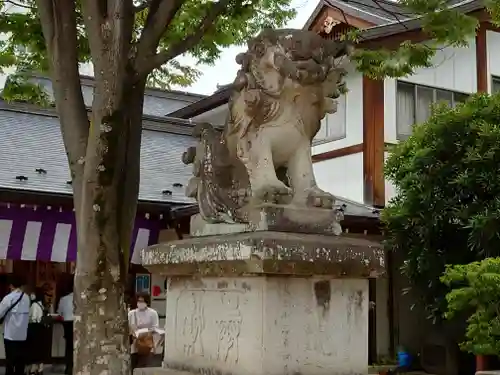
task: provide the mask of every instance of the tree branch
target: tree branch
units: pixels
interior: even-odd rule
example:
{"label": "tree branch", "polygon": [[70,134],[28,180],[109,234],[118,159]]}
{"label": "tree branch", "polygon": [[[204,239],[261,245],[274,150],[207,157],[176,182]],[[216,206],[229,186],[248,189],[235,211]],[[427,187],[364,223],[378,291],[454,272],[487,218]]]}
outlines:
{"label": "tree branch", "polygon": [[178,11],[187,0],[153,0],[148,3],[150,3],[148,15],[145,26],[138,43],[138,50],[137,55],[139,60],[144,59],[151,55],[155,54],[157,48],[160,40],[163,34],[169,26]]}
{"label": "tree branch", "polygon": [[[96,81],[96,83],[100,83],[100,77],[106,75],[110,77],[123,77],[119,74],[124,71],[128,63],[128,56],[133,29],[134,15],[132,0],[82,0],[82,5],[83,17],[88,37]],[[113,85],[117,84],[122,86],[123,82],[115,82]]]}
{"label": "tree branch", "polygon": [[13,5],[17,7],[28,9],[33,9],[35,8],[29,5],[23,4],[10,0],[4,0],[5,3]]}
{"label": "tree branch", "polygon": [[231,0],[220,0],[214,2],[200,22],[194,33],[179,41],[173,44],[166,50],[149,57],[136,60],[136,70],[140,77],[144,77],[151,73],[155,69],[160,67],[173,58],[186,52],[198,44],[203,37],[211,28],[216,20],[226,9]]}
{"label": "tree branch", "polygon": [[100,61],[99,56],[102,49],[102,41],[101,36],[104,19],[99,4],[99,0],[82,0],[82,11],[84,15],[83,19],[86,27],[90,50],[94,66],[98,71],[102,69],[98,65]]}
{"label": "tree branch", "polygon": [[75,204],[78,204],[81,194],[81,181],[83,177],[83,163],[87,145],[89,130],[89,124],[80,82],[78,60],[76,8],[75,0],[37,0],[37,4],[49,57],[51,75],[57,109],[59,116],[62,134],[74,183],[73,187],[75,198]]}

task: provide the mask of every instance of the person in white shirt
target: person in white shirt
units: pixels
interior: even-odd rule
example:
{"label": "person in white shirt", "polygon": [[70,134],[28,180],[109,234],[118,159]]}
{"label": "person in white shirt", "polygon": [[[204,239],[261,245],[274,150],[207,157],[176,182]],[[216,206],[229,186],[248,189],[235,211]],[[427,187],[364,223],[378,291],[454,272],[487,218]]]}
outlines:
{"label": "person in white shirt", "polygon": [[0,304],[0,318],[4,320],[4,343],[6,362],[6,375],[23,375],[25,366],[25,347],[27,336],[29,318],[30,302],[30,297],[22,291],[23,281],[15,275],[12,275],[10,285],[11,292],[3,298]]}
{"label": "person in white shirt", "polygon": [[65,342],[65,361],[66,367],[65,374],[71,375],[73,371],[73,353],[74,349],[73,338],[73,318],[74,314],[73,295],[74,281],[75,280],[71,279],[69,286],[71,292],[60,299],[57,311],[58,315],[62,316],[63,321],[63,325]]}
{"label": "person in white shirt", "polygon": [[45,295],[42,288],[36,288],[31,304],[29,315],[29,320],[26,352],[28,358],[26,371],[28,375],[40,375],[43,373],[44,363],[47,363],[51,358],[51,342],[52,328],[48,321],[50,320],[47,309],[44,303],[45,299]]}
{"label": "person in white shirt", "polygon": [[148,306],[150,303],[150,296],[147,294],[139,294],[136,296],[137,304],[137,308],[129,311],[128,317],[130,332],[132,336],[131,353],[131,362],[132,370],[141,367],[147,367],[150,365],[152,356],[154,351],[154,346],[152,349],[150,355],[143,356],[139,356],[137,352],[136,342],[137,338],[135,335],[136,330],[146,328],[152,331],[159,328],[159,317],[157,312]]}

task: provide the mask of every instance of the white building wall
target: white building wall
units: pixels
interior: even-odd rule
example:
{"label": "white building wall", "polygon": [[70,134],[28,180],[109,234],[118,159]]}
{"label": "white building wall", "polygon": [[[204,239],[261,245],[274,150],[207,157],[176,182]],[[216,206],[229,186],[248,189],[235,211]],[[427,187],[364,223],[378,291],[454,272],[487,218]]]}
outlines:
{"label": "white building wall", "polygon": [[[389,202],[391,198],[395,196],[397,192],[396,187],[390,182],[386,179],[385,182],[385,199],[387,204]],[[386,152],[384,154],[384,164],[387,159],[389,154],[390,153]]]}
{"label": "white building wall", "polygon": [[313,155],[354,145],[359,144],[363,142],[363,106],[362,75],[351,67],[347,69],[349,72],[345,79],[347,87],[349,91],[343,96],[338,99],[338,112],[331,114],[327,114],[329,126],[341,127],[345,128],[345,136],[341,139],[331,141],[319,144],[313,147],[312,151]]}
{"label": "white building wall", "polygon": [[363,152],[349,155],[314,163],[314,170],[317,182],[319,187],[335,195],[357,202],[363,202]]}
{"label": "white building wall", "polygon": [[488,89],[491,93],[491,75],[495,76],[500,77],[500,64],[498,63],[500,60],[500,33],[492,31],[487,31],[486,35],[487,41],[487,65],[490,79],[488,79]]}
{"label": "white building wall", "polygon": [[[340,126],[345,127],[345,137],[313,146],[312,151],[313,155],[335,150],[363,143],[363,104],[362,75],[358,72],[354,71],[353,67],[348,67],[348,74],[345,79],[348,90],[344,97],[339,98],[339,109],[337,113],[331,114],[327,114],[329,126]],[[314,163],[314,170],[319,187],[335,195],[358,202],[363,202],[363,153],[358,153]]]}

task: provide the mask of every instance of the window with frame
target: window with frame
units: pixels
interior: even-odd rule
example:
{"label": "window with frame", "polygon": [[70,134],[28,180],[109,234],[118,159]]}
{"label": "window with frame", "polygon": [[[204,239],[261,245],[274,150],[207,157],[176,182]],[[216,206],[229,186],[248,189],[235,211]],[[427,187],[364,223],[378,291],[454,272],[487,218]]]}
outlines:
{"label": "window with frame", "polygon": [[499,93],[500,93],[500,77],[496,76],[492,76],[492,80],[491,91],[492,94]]}
{"label": "window with frame", "polygon": [[453,108],[459,103],[464,102],[469,96],[469,94],[462,93],[448,90],[440,89],[399,81],[397,84],[396,107],[397,127],[397,133],[398,139],[402,139],[406,138],[412,134],[412,129],[413,125],[427,121],[431,114],[431,109],[433,104],[445,102]]}
{"label": "window with frame", "polygon": [[317,134],[313,140],[313,145],[329,142],[342,139],[346,137],[346,95],[342,95],[337,99],[336,99],[338,103],[337,107],[337,111],[334,113],[327,113],[321,121],[321,125],[320,129]]}

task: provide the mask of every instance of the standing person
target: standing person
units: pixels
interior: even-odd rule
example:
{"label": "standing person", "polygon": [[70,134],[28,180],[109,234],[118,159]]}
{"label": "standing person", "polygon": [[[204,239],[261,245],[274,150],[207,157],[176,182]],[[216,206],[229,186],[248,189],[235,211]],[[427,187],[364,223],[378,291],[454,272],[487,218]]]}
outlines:
{"label": "standing person", "polygon": [[30,302],[29,296],[25,294],[22,289],[23,283],[22,279],[12,274],[10,282],[10,293],[4,297],[0,303],[0,319],[3,320],[4,328],[4,344],[6,360],[6,375],[23,375],[25,366],[25,347],[27,336],[29,318]]}
{"label": "standing person", "polygon": [[27,349],[26,353],[28,357],[27,365],[28,363],[27,371],[28,375],[39,375],[43,373],[43,367],[47,360],[49,360],[51,355],[51,343],[50,336],[52,332],[49,321],[50,319],[47,308],[44,303],[45,294],[42,288],[35,288],[34,299],[32,300],[29,315],[29,320],[27,342]]}
{"label": "standing person", "polygon": [[[153,309],[149,307],[150,301],[150,296],[147,294],[138,294],[136,298],[137,302],[136,304],[137,308],[129,311],[128,318],[130,330],[130,334],[132,335],[131,356],[131,365],[132,369],[149,366],[154,352],[154,342],[153,338],[154,330],[158,328],[159,324],[159,320],[158,313]],[[140,329],[147,329],[148,331],[138,336],[137,338],[136,331]]]}
{"label": "standing person", "polygon": [[71,278],[69,284],[70,292],[64,296],[60,299],[57,311],[58,315],[62,317],[63,321],[63,326],[65,342],[65,361],[66,367],[65,374],[71,375],[73,371],[73,353],[74,349],[73,336],[73,316],[74,312],[73,297],[74,280],[75,279]]}

